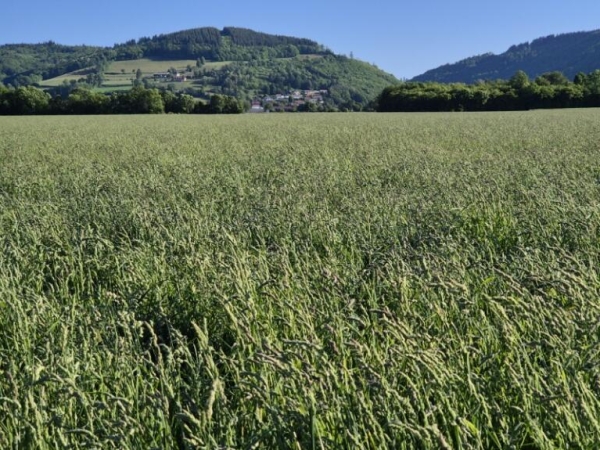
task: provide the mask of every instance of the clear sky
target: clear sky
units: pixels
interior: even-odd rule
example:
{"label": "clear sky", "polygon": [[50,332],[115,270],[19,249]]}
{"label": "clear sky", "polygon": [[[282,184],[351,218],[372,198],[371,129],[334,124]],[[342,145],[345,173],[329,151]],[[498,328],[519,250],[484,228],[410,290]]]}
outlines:
{"label": "clear sky", "polygon": [[30,0],[23,2],[8,0],[2,7],[0,23],[0,43],[36,43],[51,40],[63,44],[81,44],[109,46],[131,39],[204,26],[238,26],[269,33],[309,38],[327,46],[336,53],[353,54],[357,58],[374,64],[400,78],[410,78],[442,64],[455,62],[466,57],[488,52],[502,53],[510,46],[551,34],[600,29],[600,0],[547,0],[543,1],[507,0],[496,2],[481,0],[425,0],[408,2],[400,0],[307,0],[303,1],[193,0],[147,0],[143,1],[117,0],[90,1],[82,0]]}

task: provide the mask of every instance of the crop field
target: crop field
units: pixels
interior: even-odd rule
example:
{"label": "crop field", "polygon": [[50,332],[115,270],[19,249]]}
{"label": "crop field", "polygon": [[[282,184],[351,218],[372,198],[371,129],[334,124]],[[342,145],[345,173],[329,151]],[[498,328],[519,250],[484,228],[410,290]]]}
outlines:
{"label": "crop field", "polygon": [[510,113],[452,114],[340,114],[203,116],[1,117],[0,127],[0,449],[223,449],[227,448],[360,449],[599,449],[600,445],[600,109]]}

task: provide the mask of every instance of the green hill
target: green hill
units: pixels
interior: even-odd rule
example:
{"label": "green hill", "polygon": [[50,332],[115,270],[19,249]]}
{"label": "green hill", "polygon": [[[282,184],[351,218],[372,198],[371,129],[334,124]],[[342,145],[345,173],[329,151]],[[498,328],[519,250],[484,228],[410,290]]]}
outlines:
{"label": "green hill", "polygon": [[433,81],[445,83],[459,82],[470,83],[482,80],[508,79],[519,70],[524,71],[530,78],[534,78],[544,73],[555,71],[559,71],[571,79],[579,72],[588,73],[600,68],[600,30],[581,32],[547,36],[528,42],[512,46],[505,52],[499,55],[489,53],[468,58],[453,64],[447,64],[428,71],[416,77],[411,81]]}
{"label": "green hill", "polygon": [[0,82],[12,86],[35,85],[64,94],[82,85],[106,92],[128,89],[135,85],[185,92],[199,98],[207,98],[216,93],[234,96],[246,100],[278,94],[286,95],[296,90],[311,90],[328,91],[322,103],[334,107],[360,107],[366,105],[386,87],[399,81],[395,77],[370,64],[335,54],[319,43],[308,39],[266,34],[243,28],[227,27],[222,30],[205,27],[132,40],[109,48],[81,46],[77,47],[64,46],[51,42],[39,44],[0,45]]}
{"label": "green hill", "polygon": [[88,67],[94,66],[110,57],[109,49],[90,46],[65,46],[50,41],[45,43],[35,44],[12,44],[0,46],[0,83],[18,86],[38,83],[45,79],[50,79],[67,73],[79,71]]}

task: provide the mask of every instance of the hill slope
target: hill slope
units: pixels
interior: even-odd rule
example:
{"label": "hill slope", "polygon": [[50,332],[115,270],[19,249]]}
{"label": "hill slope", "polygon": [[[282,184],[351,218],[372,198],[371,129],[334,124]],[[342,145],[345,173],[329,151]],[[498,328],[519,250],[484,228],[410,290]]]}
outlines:
{"label": "hill slope", "polygon": [[99,61],[104,60],[110,57],[110,52],[107,48],[88,46],[71,46],[61,45],[51,41],[39,44],[12,44],[0,46],[0,83],[18,85],[25,85],[37,83],[44,79],[52,78],[98,64]]}
{"label": "hill slope", "polygon": [[[308,39],[266,34],[243,28],[227,27],[222,30],[206,27],[133,40],[107,48],[62,46],[54,43],[13,45],[0,46],[0,82],[15,85],[37,84],[47,88],[68,90],[82,84],[108,91],[112,89],[127,89],[129,85],[144,83],[148,87],[168,88],[188,93],[198,97],[206,97],[216,93],[231,95],[248,100],[253,98],[276,93],[286,94],[294,90],[328,90],[331,105],[365,105],[379,94],[383,88],[399,81],[394,77],[369,64],[335,54],[319,43]],[[187,61],[185,73],[169,80],[182,82],[172,83],[156,82],[152,72],[144,71],[143,67],[153,67],[153,72],[180,72],[182,61]],[[131,73],[122,67],[135,67],[141,69],[139,74]],[[114,63],[119,61],[127,64],[115,71]]]}
{"label": "hill slope", "polygon": [[600,68],[600,30],[585,32],[580,32],[542,37],[531,42],[512,46],[505,52],[499,55],[489,53],[468,58],[453,64],[447,64],[428,71],[416,77],[412,81],[460,82],[471,83],[480,80],[508,79],[518,70],[524,71],[532,78],[546,72],[559,71],[571,79],[579,72],[588,73]]}

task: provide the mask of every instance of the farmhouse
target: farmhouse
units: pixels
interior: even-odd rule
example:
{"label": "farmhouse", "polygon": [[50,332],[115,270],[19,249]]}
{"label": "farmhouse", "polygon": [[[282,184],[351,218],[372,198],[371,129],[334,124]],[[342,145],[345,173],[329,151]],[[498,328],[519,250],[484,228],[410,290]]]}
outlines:
{"label": "farmhouse", "polygon": [[161,72],[159,73],[154,73],[153,76],[154,80],[159,81],[168,81],[183,82],[187,80],[187,78],[184,74],[180,74],[179,72],[172,74],[174,73],[165,72]]}
{"label": "farmhouse", "polygon": [[250,113],[251,112],[256,113],[260,113],[264,112],[264,109],[259,101],[253,101],[251,105]]}

